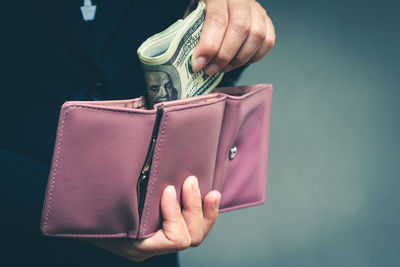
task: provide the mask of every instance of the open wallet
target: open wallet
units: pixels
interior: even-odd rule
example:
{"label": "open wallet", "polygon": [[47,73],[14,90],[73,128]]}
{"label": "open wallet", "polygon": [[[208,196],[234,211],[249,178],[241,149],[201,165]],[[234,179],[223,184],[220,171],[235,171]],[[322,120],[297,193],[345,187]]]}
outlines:
{"label": "open wallet", "polygon": [[104,101],[67,101],[61,107],[55,144],[41,220],[41,230],[43,234],[50,236],[84,238],[119,238],[143,239],[152,235],[161,228],[162,220],[160,208],[161,195],[166,186],[174,184],[179,198],[184,180],[192,174],[198,178],[202,199],[210,190],[218,190],[222,195],[219,212],[233,210],[264,203],[266,191],[267,163],[272,86],[268,84],[216,88],[209,94],[155,104],[152,109],[146,109],[144,98]]}

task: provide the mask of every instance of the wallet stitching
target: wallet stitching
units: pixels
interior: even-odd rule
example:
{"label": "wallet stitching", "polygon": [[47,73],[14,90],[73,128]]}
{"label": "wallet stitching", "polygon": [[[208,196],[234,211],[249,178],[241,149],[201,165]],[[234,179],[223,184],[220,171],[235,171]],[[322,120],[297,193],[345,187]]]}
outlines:
{"label": "wallet stitching", "polygon": [[[64,129],[65,121],[68,111],[73,108],[94,109],[94,110],[105,111],[118,112],[135,114],[144,115],[154,115],[152,114],[147,114],[131,111],[125,111],[113,110],[97,108],[93,107],[75,106],[71,106],[67,107],[63,116],[61,129],[60,132],[60,137],[58,141],[57,153],[56,157],[56,161],[52,177],[52,180],[50,190],[50,194],[46,213],[45,220],[44,231],[47,233],[48,216],[51,210],[51,204],[53,197],[53,193],[55,196],[55,186],[54,188],[56,177],[56,173],[58,165],[59,157],[62,145],[62,138],[64,133]],[[55,235],[57,234],[60,235],[108,235],[123,234],[123,233],[101,234],[84,234],[64,233],[51,233]]]}
{"label": "wallet stitching", "polygon": [[50,233],[51,235],[56,236],[108,236],[112,235],[112,236],[124,234],[126,235],[129,233],[125,232],[121,232],[123,233],[119,233],[103,234],[84,234],[68,233]]}
{"label": "wallet stitching", "polygon": [[[138,112],[127,110],[120,110],[104,109],[95,107],[77,106],[70,106],[66,108],[68,109],[73,108],[91,109],[97,110],[105,112],[109,111],[110,112],[115,112],[126,113],[142,115],[154,115],[154,113],[144,113]],[[65,112],[65,116],[68,111],[67,109]],[[63,121],[65,118],[64,116]]]}
{"label": "wallet stitching", "polygon": [[60,132],[60,137],[58,141],[59,142],[58,144],[56,160],[54,169],[52,177],[51,187],[48,205],[45,220],[45,224],[44,229],[46,233],[47,231],[48,216],[51,208],[51,203],[54,191],[55,190],[54,187],[55,180],[57,168],[58,166],[59,154],[61,147],[62,143],[62,139],[64,131],[64,127],[65,119],[68,111],[67,109],[63,116],[62,125]]}
{"label": "wallet stitching", "polygon": [[189,100],[183,101],[179,103],[173,104],[167,103],[169,104],[165,104],[165,107],[168,108],[173,107],[186,105],[195,104],[206,102],[209,100],[217,99],[221,96],[218,95],[215,95],[215,97],[210,96],[208,97],[204,97],[201,99],[194,100],[190,101]]}
{"label": "wallet stitching", "polygon": [[[266,191],[267,182],[268,164],[268,152],[270,135],[269,131],[270,127],[270,121],[271,107],[271,103],[269,100],[269,108],[267,105],[267,113],[265,116],[264,121],[266,125],[265,126],[265,132],[267,135],[267,148],[265,149],[264,156],[264,173],[263,171],[264,178],[263,183],[263,187]],[[264,194],[263,198],[265,198],[265,193],[267,192],[264,192]]]}
{"label": "wallet stitching", "polygon": [[143,233],[146,233],[146,228],[148,220],[149,211],[151,204],[153,192],[155,181],[158,177],[156,176],[158,175],[157,172],[159,161],[159,156],[162,144],[164,140],[163,138],[164,138],[165,129],[167,124],[168,114],[170,112],[166,112],[164,122],[162,129],[160,138],[160,142],[157,151],[156,160],[154,168],[154,179],[152,179],[151,188],[149,198],[149,203],[146,208],[146,215],[145,220],[143,226]]}
{"label": "wallet stitching", "polygon": [[219,103],[225,101],[225,98],[224,98],[220,100],[215,102],[209,103],[204,104],[200,106],[196,106],[187,108],[188,107],[183,107],[179,109],[167,111],[167,113],[170,113],[183,110],[188,110],[197,108],[201,108],[207,106]]}

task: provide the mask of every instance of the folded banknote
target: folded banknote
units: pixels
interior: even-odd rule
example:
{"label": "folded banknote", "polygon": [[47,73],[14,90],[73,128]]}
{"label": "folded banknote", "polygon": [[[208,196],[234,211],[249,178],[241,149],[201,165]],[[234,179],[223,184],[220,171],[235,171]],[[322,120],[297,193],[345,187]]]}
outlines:
{"label": "folded banknote", "polygon": [[137,52],[143,72],[146,85],[146,96],[149,108],[156,103],[190,97],[208,93],[217,86],[223,76],[222,71],[210,76],[202,70],[194,73],[191,67],[192,54],[199,40],[205,16],[205,3],[201,0],[196,9],[191,12],[185,19],[180,19],[163,31],[152,36],[142,43]]}

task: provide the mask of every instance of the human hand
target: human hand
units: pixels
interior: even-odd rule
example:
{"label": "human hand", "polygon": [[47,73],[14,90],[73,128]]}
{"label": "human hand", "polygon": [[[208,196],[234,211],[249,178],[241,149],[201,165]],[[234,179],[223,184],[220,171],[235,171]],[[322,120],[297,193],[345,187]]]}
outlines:
{"label": "human hand", "polygon": [[196,246],[200,245],[210,231],[218,216],[218,209],[221,196],[219,192],[214,190],[208,193],[204,199],[204,206],[202,203],[198,182],[196,177],[190,176],[185,181],[182,188],[182,194],[183,210],[181,210],[174,187],[170,185],[164,189],[161,199],[161,210],[163,219],[162,228],[151,237],[141,240],[120,239],[116,238],[108,239],[85,239],[85,240],[125,258],[136,262],[144,260],[153,256],[171,253],[185,249],[191,246]]}
{"label": "human hand", "polygon": [[[271,50],[275,42],[275,30],[272,22],[265,10],[259,3],[254,0],[203,0],[206,4],[206,14],[199,42],[193,53],[192,68],[195,73],[204,67],[206,74],[212,75],[219,71],[227,72],[241,66],[251,64],[260,60]],[[191,5],[188,9],[193,7],[194,2],[198,1],[193,0]],[[188,14],[189,10],[184,14]]]}

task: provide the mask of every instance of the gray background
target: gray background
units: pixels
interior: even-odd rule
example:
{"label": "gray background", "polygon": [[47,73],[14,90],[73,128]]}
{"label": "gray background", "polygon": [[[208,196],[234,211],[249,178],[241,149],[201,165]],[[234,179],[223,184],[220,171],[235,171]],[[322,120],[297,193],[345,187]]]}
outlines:
{"label": "gray background", "polygon": [[242,77],[239,84],[274,83],[271,123],[267,199],[264,205],[226,213],[220,215],[212,231],[200,247],[189,249],[179,254],[183,266],[400,266],[400,217],[399,210],[400,124],[399,116],[400,112],[399,31],[400,3],[395,1],[323,1],[278,0],[261,2],[275,23],[277,35],[276,47],[261,61],[250,67]]}

